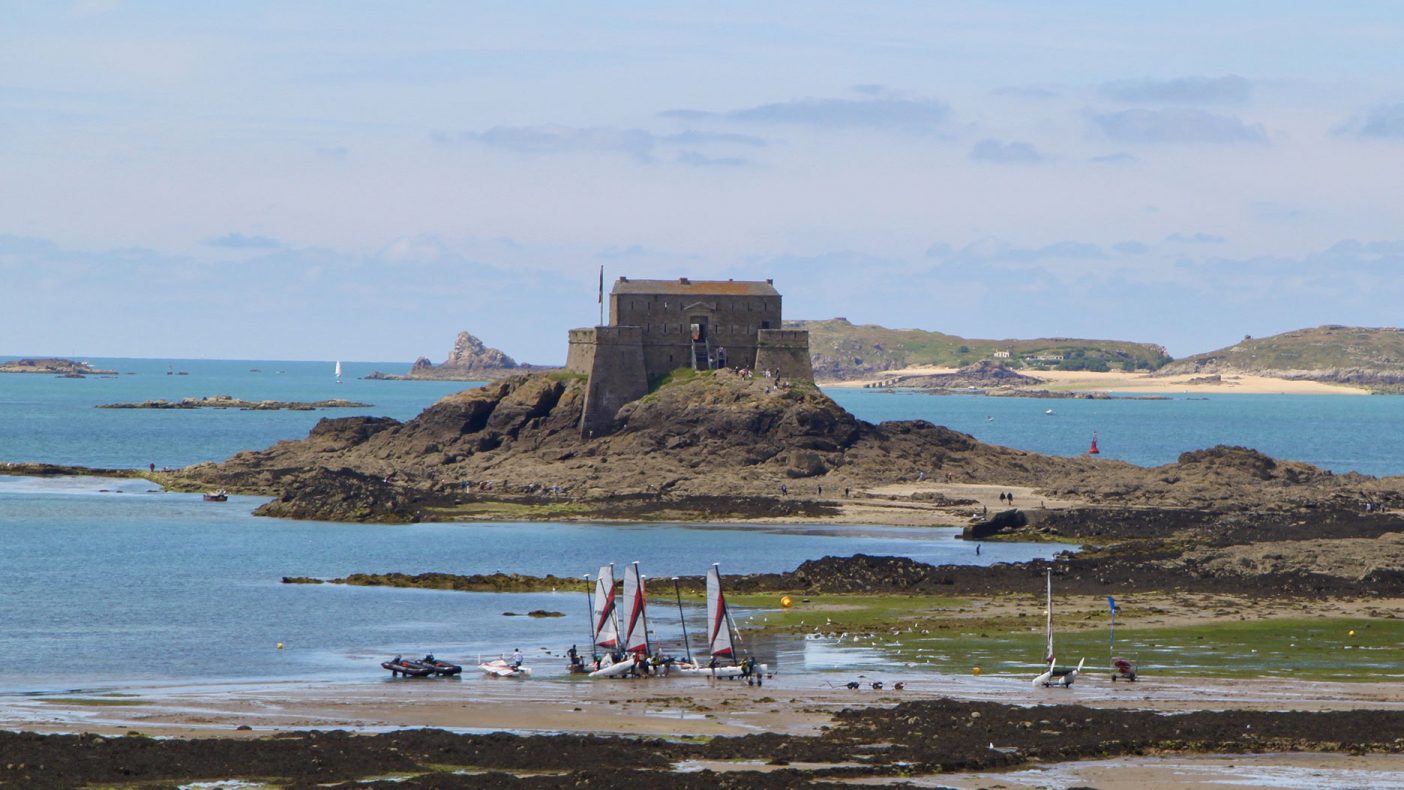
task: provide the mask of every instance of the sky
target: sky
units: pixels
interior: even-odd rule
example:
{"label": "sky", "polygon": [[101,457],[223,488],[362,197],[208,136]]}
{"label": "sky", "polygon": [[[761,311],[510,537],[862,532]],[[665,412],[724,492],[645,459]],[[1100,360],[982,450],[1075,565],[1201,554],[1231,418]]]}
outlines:
{"label": "sky", "polygon": [[1161,343],[1176,357],[1319,323],[1396,326],[1404,292],[1404,5],[1397,2],[796,2],[792,3],[152,2],[88,0],[66,3],[0,3],[0,354],[277,359],[443,360],[463,329],[529,363],[562,363],[567,329],[597,323],[597,277],[775,279],[787,318],[835,318],[983,338],[1090,337]]}

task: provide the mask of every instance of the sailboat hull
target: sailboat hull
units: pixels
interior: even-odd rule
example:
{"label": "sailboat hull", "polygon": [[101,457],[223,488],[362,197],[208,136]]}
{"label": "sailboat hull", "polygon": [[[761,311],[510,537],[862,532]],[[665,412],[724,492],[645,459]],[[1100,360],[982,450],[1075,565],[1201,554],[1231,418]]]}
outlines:
{"label": "sailboat hull", "polygon": [[1086,660],[1082,659],[1076,668],[1068,669],[1051,668],[1033,680],[1034,687],[1072,687]]}
{"label": "sailboat hull", "polygon": [[[713,667],[702,666],[690,667],[672,667],[669,674],[689,676],[727,678],[735,678],[743,676],[742,667],[733,665]],[[768,664],[756,664],[756,674],[765,675],[768,671]]]}
{"label": "sailboat hull", "polygon": [[589,673],[589,677],[594,678],[605,678],[620,677],[629,673],[633,668],[633,661],[627,660],[614,663]]}

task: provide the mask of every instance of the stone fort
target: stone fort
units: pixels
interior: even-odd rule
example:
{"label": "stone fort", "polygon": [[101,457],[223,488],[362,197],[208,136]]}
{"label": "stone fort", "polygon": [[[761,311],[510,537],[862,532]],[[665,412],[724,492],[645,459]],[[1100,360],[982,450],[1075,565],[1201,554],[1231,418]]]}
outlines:
{"label": "stone fort", "polygon": [[621,276],[609,292],[609,325],[570,330],[567,370],[589,377],[581,425],[582,435],[607,434],[620,407],[647,394],[653,384],[676,369],[749,368],[758,371],[770,370],[791,381],[813,381],[807,331],[782,329],[781,296],[771,280],[755,281],[632,280]]}

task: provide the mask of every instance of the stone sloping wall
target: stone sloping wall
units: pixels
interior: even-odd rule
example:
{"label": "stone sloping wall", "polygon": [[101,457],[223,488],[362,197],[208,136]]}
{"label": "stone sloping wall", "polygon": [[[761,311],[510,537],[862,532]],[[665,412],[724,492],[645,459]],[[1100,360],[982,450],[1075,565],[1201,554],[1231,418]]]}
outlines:
{"label": "stone sloping wall", "polygon": [[648,393],[648,382],[645,370],[641,328],[632,326],[594,327],[593,334],[593,353],[586,349],[585,336],[581,335],[581,349],[576,352],[577,329],[571,333],[571,354],[578,364],[583,364],[588,354],[591,363],[589,371],[579,371],[570,365],[571,372],[588,372],[589,379],[581,421],[581,434],[587,438],[608,433],[620,407]]}
{"label": "stone sloping wall", "polygon": [[806,382],[814,380],[809,348],[809,336],[806,330],[763,329],[758,331],[755,369],[759,371],[768,370],[777,370],[782,378]]}
{"label": "stone sloping wall", "polygon": [[588,376],[592,372],[595,358],[596,340],[596,328],[580,328],[569,330],[569,342],[566,369],[570,372]]}

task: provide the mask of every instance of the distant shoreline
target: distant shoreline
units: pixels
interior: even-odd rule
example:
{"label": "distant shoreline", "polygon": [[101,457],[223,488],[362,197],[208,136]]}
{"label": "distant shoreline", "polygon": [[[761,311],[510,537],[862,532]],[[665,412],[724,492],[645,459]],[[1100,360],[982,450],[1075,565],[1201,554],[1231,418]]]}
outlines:
{"label": "distant shoreline", "polygon": [[[1056,392],[1160,393],[1226,394],[1341,395],[1368,395],[1372,392],[1366,388],[1302,380],[1291,380],[1251,374],[1225,374],[1216,382],[1205,381],[1205,377],[1198,374],[1156,375],[1145,372],[1054,371],[1032,371],[1027,374],[1045,380],[1041,385],[1022,384],[1020,388]],[[883,383],[900,377],[957,373],[956,368],[920,366],[886,371],[860,379],[817,382],[826,388],[881,388]]]}

